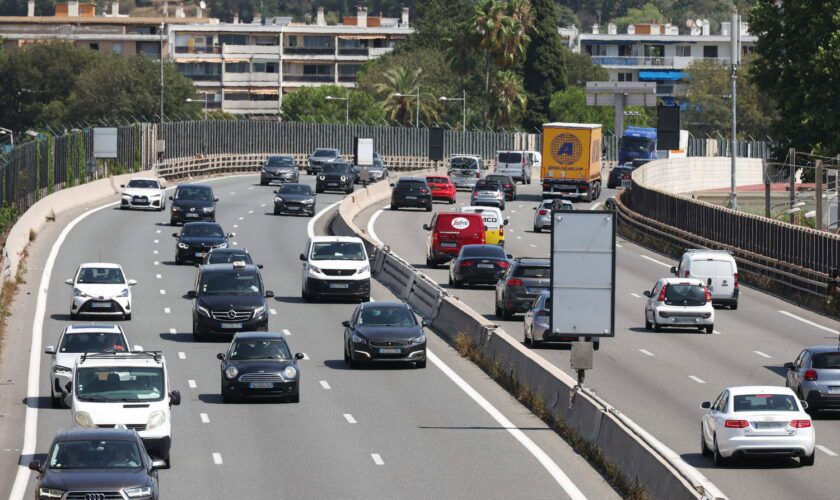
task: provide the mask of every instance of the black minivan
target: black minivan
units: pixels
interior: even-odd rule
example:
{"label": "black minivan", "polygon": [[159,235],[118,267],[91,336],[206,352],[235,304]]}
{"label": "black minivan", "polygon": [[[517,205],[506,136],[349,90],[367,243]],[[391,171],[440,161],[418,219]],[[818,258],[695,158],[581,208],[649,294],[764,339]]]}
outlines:
{"label": "black minivan", "polygon": [[208,185],[190,184],[181,184],[177,186],[174,195],[169,198],[171,200],[170,217],[170,225],[175,225],[181,223],[199,221],[204,221],[215,222],[215,209],[218,198],[214,196],[212,188]]}

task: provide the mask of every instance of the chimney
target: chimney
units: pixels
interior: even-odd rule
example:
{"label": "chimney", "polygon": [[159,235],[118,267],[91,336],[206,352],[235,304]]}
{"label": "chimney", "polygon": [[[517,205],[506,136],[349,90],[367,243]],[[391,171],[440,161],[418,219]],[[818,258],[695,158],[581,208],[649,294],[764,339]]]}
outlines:
{"label": "chimney", "polygon": [[401,22],[401,26],[405,28],[409,28],[409,8],[407,7],[403,7],[402,9]]}
{"label": "chimney", "polygon": [[703,32],[703,36],[710,36],[710,23],[708,19],[704,19],[703,22],[702,30]]}
{"label": "chimney", "polygon": [[597,23],[592,25],[592,34],[599,34],[599,26]]}
{"label": "chimney", "polygon": [[239,22],[239,15],[238,13],[234,13],[233,18],[233,24],[238,24]]}
{"label": "chimney", "polygon": [[196,7],[196,17],[198,18],[202,18],[203,16],[203,10],[200,6],[200,5]]}
{"label": "chimney", "polygon": [[367,7],[361,5],[357,7],[357,25],[360,27],[367,27]]}
{"label": "chimney", "polygon": [[67,3],[68,17],[79,17],[79,4],[78,0],[69,0]]}
{"label": "chimney", "polygon": [[118,16],[119,14],[119,2],[117,1],[112,1],[111,6],[111,16]]}
{"label": "chimney", "polygon": [[183,3],[179,2],[176,7],[175,16],[177,18],[184,18],[185,16]]}
{"label": "chimney", "polygon": [[616,24],[612,23],[608,23],[608,34],[611,35],[616,35],[617,33],[617,28]]}
{"label": "chimney", "polygon": [[33,0],[28,0],[27,5],[27,16],[30,17],[34,17],[35,13],[35,1]]}
{"label": "chimney", "polygon": [[627,34],[629,35],[633,35],[637,32],[636,31],[635,25],[631,24],[627,26]]}
{"label": "chimney", "polygon": [[316,25],[321,26],[325,26],[326,24],[324,12],[324,7],[321,6],[317,8]]}

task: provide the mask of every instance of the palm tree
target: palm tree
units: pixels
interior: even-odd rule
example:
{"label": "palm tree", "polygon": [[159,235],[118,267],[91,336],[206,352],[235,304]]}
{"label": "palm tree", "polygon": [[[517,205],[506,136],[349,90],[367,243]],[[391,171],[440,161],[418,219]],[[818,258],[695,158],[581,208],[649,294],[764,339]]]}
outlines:
{"label": "palm tree", "polygon": [[519,118],[526,107],[527,101],[522,78],[513,71],[507,70],[496,73],[493,97],[493,113],[495,125],[505,128],[513,125],[518,122]]}
{"label": "palm tree", "polygon": [[428,121],[435,122],[439,121],[439,114],[436,107],[437,103],[437,98],[429,93],[422,94],[421,89],[421,84],[423,80],[422,69],[418,68],[414,70],[404,67],[394,67],[384,73],[384,81],[374,85],[375,90],[383,100],[383,106],[388,120],[405,124],[413,120],[416,115],[418,100],[416,96],[420,95],[419,101],[420,113]]}

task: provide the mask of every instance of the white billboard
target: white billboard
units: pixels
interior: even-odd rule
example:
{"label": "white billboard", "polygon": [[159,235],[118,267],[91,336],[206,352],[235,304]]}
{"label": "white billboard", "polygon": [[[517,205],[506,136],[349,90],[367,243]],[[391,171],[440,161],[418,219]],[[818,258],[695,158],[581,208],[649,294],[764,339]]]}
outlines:
{"label": "white billboard", "polygon": [[117,158],[117,128],[111,127],[94,127],[94,158]]}

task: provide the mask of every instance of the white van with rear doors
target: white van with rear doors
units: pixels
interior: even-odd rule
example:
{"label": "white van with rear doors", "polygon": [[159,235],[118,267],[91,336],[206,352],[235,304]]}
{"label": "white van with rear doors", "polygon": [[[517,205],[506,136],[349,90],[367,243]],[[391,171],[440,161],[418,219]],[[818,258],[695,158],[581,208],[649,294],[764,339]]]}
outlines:
{"label": "white van with rear doors", "polygon": [[694,278],[702,280],[707,286],[711,294],[713,304],[719,304],[728,306],[734,310],[738,307],[739,290],[738,271],[736,261],[729,252],[721,250],[689,250],[684,253],[678,267],[672,267],[671,272],[681,278]]}
{"label": "white van with rear doors", "polygon": [[516,181],[526,184],[530,184],[531,180],[531,170],[532,166],[531,157],[526,151],[497,151],[495,173],[501,175],[509,175]]}

